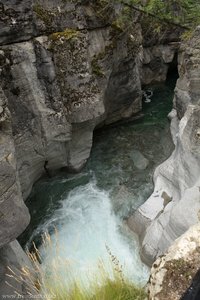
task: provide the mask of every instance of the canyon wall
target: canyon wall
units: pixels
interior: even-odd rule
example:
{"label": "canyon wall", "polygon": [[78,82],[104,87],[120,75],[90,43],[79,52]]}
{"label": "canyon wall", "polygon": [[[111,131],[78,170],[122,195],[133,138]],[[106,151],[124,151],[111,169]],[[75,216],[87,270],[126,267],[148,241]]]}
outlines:
{"label": "canyon wall", "polygon": [[[142,41],[143,31],[139,17],[139,13],[126,8],[118,4],[114,5],[103,1],[56,1],[50,0],[46,1],[16,0],[2,0],[0,4],[0,159],[0,171],[1,175],[0,188],[0,285],[1,293],[8,293],[8,287],[4,284],[7,264],[19,269],[24,263],[26,257],[15,240],[29,223],[29,214],[24,202],[31,190],[33,183],[46,173],[53,175],[55,171],[61,168],[71,171],[79,171],[84,165],[90,154],[92,145],[93,131],[96,126],[101,126],[134,116],[142,110],[142,85],[166,80],[169,65],[173,60],[179,44],[175,43],[179,34],[167,33],[167,37],[158,41],[154,39],[146,44]],[[24,287],[20,284],[15,288],[26,294]],[[125,16],[129,21],[128,25],[121,16]]]}
{"label": "canyon wall", "polygon": [[179,78],[177,82],[175,90],[174,107],[169,116],[171,119],[171,131],[175,147],[174,151],[167,161],[166,161],[157,168],[154,175],[155,188],[153,193],[150,197],[130,218],[128,222],[130,226],[138,233],[142,244],[141,256],[146,263],[151,265],[158,256],[164,253],[174,240],[181,235],[192,225],[199,222],[200,202],[200,149],[200,108],[199,104],[200,94],[200,27],[198,27],[189,40],[182,43],[179,53]]}

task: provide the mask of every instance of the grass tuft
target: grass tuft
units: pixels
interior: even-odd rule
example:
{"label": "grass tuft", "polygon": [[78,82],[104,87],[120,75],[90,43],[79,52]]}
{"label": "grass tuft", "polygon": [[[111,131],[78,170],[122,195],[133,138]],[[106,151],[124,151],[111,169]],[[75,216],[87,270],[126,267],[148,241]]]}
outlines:
{"label": "grass tuft", "polygon": [[[33,268],[24,267],[20,270],[13,270],[8,266],[7,283],[10,287],[9,278],[15,278],[16,282],[21,282],[26,288],[27,294],[32,295],[39,293],[42,298],[49,300],[130,300],[146,300],[146,294],[143,288],[135,285],[126,278],[124,276],[122,267],[117,258],[112,253],[109,247],[106,245],[107,252],[110,258],[110,264],[112,272],[106,271],[104,263],[100,261],[94,274],[92,271],[92,281],[89,272],[86,277],[88,279],[87,283],[83,282],[74,275],[72,271],[72,265],[70,261],[62,258],[57,255],[45,266],[41,263],[41,254],[34,244],[34,252],[30,253],[27,253],[32,262]],[[54,247],[48,234],[45,234],[43,241],[46,249]],[[18,291],[14,290],[15,295]]]}

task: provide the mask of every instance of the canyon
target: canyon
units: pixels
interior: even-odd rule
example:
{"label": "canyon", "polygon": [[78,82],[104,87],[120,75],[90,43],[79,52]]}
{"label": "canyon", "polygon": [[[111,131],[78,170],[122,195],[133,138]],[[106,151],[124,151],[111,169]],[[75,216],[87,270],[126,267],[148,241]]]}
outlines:
{"label": "canyon", "polygon": [[[11,288],[5,284],[8,264],[14,269],[30,263],[16,239],[29,224],[30,216],[25,203],[34,183],[44,174],[52,176],[61,168],[69,172],[79,172],[85,164],[90,155],[93,139],[93,130],[128,118],[137,119],[142,114],[142,90],[145,85],[165,81],[170,71],[175,70],[178,64],[179,77],[175,90],[173,109],[169,116],[171,120],[171,130],[175,148],[170,158],[157,168],[154,176],[155,190],[151,196],[127,221],[130,227],[138,233],[142,247],[141,257],[150,266],[157,257],[165,252],[170,245],[192,225],[199,221],[199,138],[200,134],[199,119],[199,57],[200,49],[199,40],[200,28],[198,27],[190,40],[180,44],[182,29],[174,26],[158,34],[149,33],[139,12],[127,8],[120,4],[108,5],[101,1],[56,1],[6,0],[0,3],[0,170],[1,177],[0,186],[0,288],[1,294],[9,294]],[[16,289],[23,295],[28,295],[23,283],[12,282]],[[128,26],[121,18],[123,14],[131,20]]]}

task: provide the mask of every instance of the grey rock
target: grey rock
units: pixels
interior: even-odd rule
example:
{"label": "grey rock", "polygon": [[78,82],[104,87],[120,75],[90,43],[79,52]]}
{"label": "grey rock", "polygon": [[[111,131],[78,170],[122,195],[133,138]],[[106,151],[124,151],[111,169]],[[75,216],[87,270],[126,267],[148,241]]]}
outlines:
{"label": "grey rock", "polygon": [[132,159],[134,164],[139,170],[143,170],[146,169],[149,163],[148,159],[145,158],[141,152],[137,150],[133,150],[130,155],[131,159]]}
{"label": "grey rock", "polygon": [[[140,26],[137,24],[122,36],[120,30],[110,26],[88,30],[79,30],[82,26],[86,26],[88,15],[97,16],[95,11],[96,3],[63,3],[63,1],[56,3],[49,1],[44,3],[37,2],[33,7],[36,23],[41,24],[35,29],[40,33],[44,32],[62,30],[68,26],[74,27],[74,29],[39,37],[30,42],[26,42],[3,46],[1,51],[2,59],[2,71],[1,75],[3,88],[7,96],[9,108],[12,116],[12,125],[16,151],[17,168],[19,173],[20,182],[24,199],[28,196],[34,182],[45,172],[44,165],[50,172],[63,167],[78,170],[84,165],[90,153],[94,128],[100,123],[111,123],[131,116],[141,110],[141,95],[140,72],[141,64],[139,57],[141,50],[141,43]],[[63,19],[64,5],[68,12],[77,12],[72,22],[67,25]],[[114,14],[120,13],[112,7],[111,21]],[[51,18],[51,28],[44,22]],[[129,38],[131,34],[138,37],[133,41]],[[74,25],[78,17],[80,22],[75,28]],[[43,28],[39,28],[42,23]]]}
{"label": "grey rock", "polygon": [[4,0],[0,2],[0,45],[23,41],[30,39],[33,35],[33,21],[32,0],[24,0],[20,1],[14,0]]}
{"label": "grey rock", "polygon": [[157,45],[149,47],[144,47],[143,52],[143,63],[141,77],[141,81],[143,85],[147,85],[152,83],[156,83],[163,82],[165,81],[167,77],[167,73],[170,65],[173,61],[176,54],[179,48],[179,43],[175,43],[171,45],[170,44],[162,45]]}
{"label": "grey rock", "polygon": [[[28,210],[24,204],[22,198],[17,169],[16,164],[15,148],[11,128],[11,120],[10,115],[8,115],[9,110],[4,109],[8,113],[5,115],[3,120],[0,120],[0,247],[5,244],[15,239],[18,235],[22,233],[28,224],[30,219],[29,215]],[[6,106],[6,99],[4,93],[0,88],[0,96],[1,100]]]}
{"label": "grey rock", "polygon": [[[14,241],[7,245],[6,245],[0,249],[0,299],[11,298],[17,297],[16,292],[24,299],[30,299],[29,292],[30,291],[32,295],[36,297],[39,296],[34,287],[33,283],[30,281],[36,279],[36,271],[33,267],[30,261],[26,255],[17,241]],[[27,275],[22,275],[24,269],[29,272]]]}
{"label": "grey rock", "polygon": [[179,300],[186,291],[190,285],[192,280],[196,274],[199,269],[200,226],[198,222],[198,224],[191,226],[189,230],[176,240],[168,250],[166,254],[156,260],[151,269],[150,278],[147,287],[148,294],[150,299],[162,300],[166,299],[173,300]]}
{"label": "grey rock", "polygon": [[[12,124],[16,150],[17,167],[19,172],[19,177],[24,198],[26,198],[30,191],[34,182],[44,173],[44,165],[47,161],[49,169],[57,169],[67,164],[67,151],[66,144],[70,139],[70,125],[66,120],[64,112],[64,107],[61,101],[59,89],[56,84],[56,81],[50,85],[46,78],[54,72],[54,68],[51,58],[47,64],[45,55],[39,57],[39,62],[36,56],[32,42],[26,42],[9,46],[4,47],[12,59],[12,64],[6,76],[11,76],[13,80],[9,84],[5,83],[4,88],[8,98],[8,102],[12,117]],[[45,77],[41,76],[42,71],[44,72],[45,67]]]}
{"label": "grey rock", "polygon": [[[141,255],[143,259],[147,264],[151,265],[158,255],[163,254],[176,238],[182,234],[192,225],[198,222],[200,206],[200,196],[199,192],[200,176],[200,153],[199,149],[200,123],[199,89],[200,79],[200,44],[199,39],[200,31],[198,27],[190,41],[186,42],[181,46],[179,60],[179,71],[180,77],[177,83],[174,104],[177,114],[172,113],[171,127],[175,148],[170,158],[158,167],[155,172],[154,177],[155,187],[154,192],[146,202],[134,213],[129,222],[132,227],[141,235],[142,247]],[[166,206],[162,196],[165,192],[171,200]]]}
{"label": "grey rock", "polygon": [[80,171],[83,166],[86,162],[90,154],[91,149],[92,145],[93,135],[94,124],[93,124],[89,122],[84,122],[86,123],[74,124],[73,123],[72,132],[72,139],[70,143],[69,149],[69,153],[68,166],[70,170],[77,171],[75,172]]}

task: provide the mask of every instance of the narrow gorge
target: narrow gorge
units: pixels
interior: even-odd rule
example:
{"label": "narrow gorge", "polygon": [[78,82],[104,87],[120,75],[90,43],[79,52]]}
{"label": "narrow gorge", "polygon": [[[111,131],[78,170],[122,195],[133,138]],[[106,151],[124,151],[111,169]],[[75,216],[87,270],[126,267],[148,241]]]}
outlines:
{"label": "narrow gorge", "polygon": [[[155,32],[149,24],[154,18],[125,3],[100,0],[96,1],[40,0],[2,0],[0,6],[0,203],[0,299],[18,293],[24,299],[30,299],[26,282],[15,280],[12,276],[12,270],[19,270],[27,266],[34,268],[24,250],[33,248],[33,240],[40,251],[46,266],[52,260],[58,239],[61,250],[60,255],[76,261],[74,273],[86,275],[89,267],[101,258],[110,273],[108,252],[115,256],[124,267],[126,276],[134,283],[145,285],[150,277],[147,288],[149,300],[178,300],[188,288],[200,266],[198,258],[199,244],[199,182],[200,170],[199,149],[200,127],[199,123],[200,43],[200,27],[183,39],[184,26],[166,22]],[[190,271],[180,289],[175,285],[168,292],[166,287],[173,271],[181,259],[180,276],[182,271],[181,265],[190,265]],[[49,231],[54,249],[42,249],[41,235]]]}

